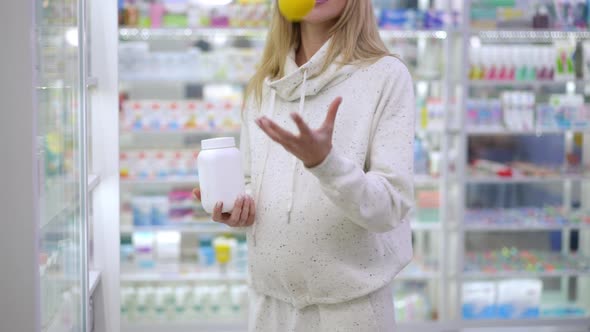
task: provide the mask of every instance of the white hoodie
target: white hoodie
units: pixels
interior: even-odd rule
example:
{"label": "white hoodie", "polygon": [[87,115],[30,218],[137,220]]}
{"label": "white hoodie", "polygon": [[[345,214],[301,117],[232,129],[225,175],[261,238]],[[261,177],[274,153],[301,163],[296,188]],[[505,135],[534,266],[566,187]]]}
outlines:
{"label": "white hoodie", "polygon": [[[250,286],[256,291],[302,308],[309,305],[339,303],[366,295],[387,285],[411,260],[412,254],[410,222],[407,217],[413,202],[413,157],[415,102],[411,77],[405,65],[395,57],[385,57],[374,63],[362,66],[333,64],[319,76],[329,45],[328,41],[308,62],[299,68],[294,62],[294,51],[286,61],[286,74],[281,80],[265,82],[261,108],[250,102],[244,111],[241,144],[249,187],[257,203],[255,224],[248,230]],[[289,114],[298,111],[311,128],[318,128],[326,118],[328,107],[337,96],[344,97],[336,119],[332,151],[321,165],[309,170],[299,160],[269,138],[256,126],[254,119],[266,115],[285,128],[298,132]]]}

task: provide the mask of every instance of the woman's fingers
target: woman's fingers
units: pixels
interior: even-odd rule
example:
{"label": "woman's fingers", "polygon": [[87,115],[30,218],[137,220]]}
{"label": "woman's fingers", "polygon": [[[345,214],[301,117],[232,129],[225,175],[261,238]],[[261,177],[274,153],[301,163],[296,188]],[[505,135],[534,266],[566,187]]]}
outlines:
{"label": "woman's fingers", "polygon": [[248,218],[250,211],[251,203],[250,205],[251,199],[248,197],[244,197],[244,201],[242,210],[240,216],[239,221],[237,226],[240,227],[245,227],[248,220]]}
{"label": "woman's fingers", "polygon": [[223,213],[223,203],[219,202],[215,205],[212,217],[213,221],[225,224],[231,227],[245,227],[250,226],[254,223],[255,217],[255,204],[253,199],[248,196],[244,195],[237,198],[234,205],[234,208],[231,213]]}
{"label": "woman's fingers", "polygon": [[272,121],[264,117],[263,118],[257,119],[256,122],[261,129],[272,139],[276,142],[282,145],[287,146],[291,145],[297,142],[297,137],[291,133],[282,128]]}
{"label": "woman's fingers", "polygon": [[219,202],[215,205],[212,217],[213,220],[217,222],[224,222],[223,213],[222,214],[223,203],[221,202]]}
{"label": "woman's fingers", "polygon": [[250,199],[250,204],[249,213],[245,226],[247,227],[253,225],[255,220],[255,203],[253,199],[251,197]]}
{"label": "woman's fingers", "polygon": [[330,104],[328,112],[325,121],[322,127],[324,129],[333,130],[335,122],[339,107],[342,101],[342,97],[338,97]]}
{"label": "woman's fingers", "polygon": [[296,124],[300,132],[301,136],[311,136],[312,132],[308,125],[306,124],[300,115],[296,113],[292,113],[291,116],[293,120]]}
{"label": "woman's fingers", "polygon": [[232,227],[237,227],[239,224],[242,211],[244,203],[244,196],[239,196],[236,200],[232,211],[228,221],[227,224]]}
{"label": "woman's fingers", "polygon": [[192,192],[193,196],[196,200],[201,201],[201,193],[199,188],[194,188]]}

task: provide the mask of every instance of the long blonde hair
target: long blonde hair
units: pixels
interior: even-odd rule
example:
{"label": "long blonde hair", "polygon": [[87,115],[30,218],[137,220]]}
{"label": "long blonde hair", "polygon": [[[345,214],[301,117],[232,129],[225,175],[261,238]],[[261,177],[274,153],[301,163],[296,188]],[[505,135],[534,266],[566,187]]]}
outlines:
{"label": "long blonde hair", "polygon": [[[342,64],[351,64],[361,62],[370,63],[390,54],[380,37],[375,18],[371,0],[348,0],[345,9],[335,25],[331,29],[332,42],[328,50],[326,59],[323,65],[322,74],[339,56]],[[296,47],[300,42],[301,35],[300,24],[290,22],[281,15],[275,3],[274,11],[262,58],[256,72],[249,82],[246,88],[245,101],[254,96],[258,106],[261,102],[264,81],[267,77],[272,80],[282,78],[285,73],[285,60],[292,48]]]}

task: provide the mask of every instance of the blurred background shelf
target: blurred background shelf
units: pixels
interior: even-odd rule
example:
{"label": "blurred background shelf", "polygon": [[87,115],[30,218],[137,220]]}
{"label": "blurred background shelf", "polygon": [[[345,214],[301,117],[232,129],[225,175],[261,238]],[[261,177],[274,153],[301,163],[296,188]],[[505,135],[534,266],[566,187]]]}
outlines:
{"label": "blurred background shelf", "polygon": [[465,182],[469,184],[518,184],[549,183],[553,182],[576,181],[586,181],[590,180],[590,175],[562,174],[564,175],[554,175],[541,177],[523,176],[504,177],[490,176],[475,176],[467,177]]}
{"label": "blurred background shelf", "polygon": [[188,273],[165,272],[135,271],[130,271],[122,270],[121,279],[120,277],[121,282],[136,282],[140,283],[151,282],[164,283],[195,282],[232,282],[245,283],[247,280],[247,276],[242,274],[228,273],[229,274],[211,273],[198,273],[194,272]]}
{"label": "blurred background shelf", "polygon": [[503,30],[499,29],[497,30],[472,30],[470,32],[473,36],[477,36],[483,39],[502,40],[520,40],[525,42],[544,41],[549,42],[562,39],[590,39],[590,31],[570,31],[548,30]]}
{"label": "blurred background shelf", "polygon": [[526,224],[524,223],[520,225],[518,224],[492,225],[485,223],[466,223],[464,227],[465,231],[470,232],[524,232],[547,231],[557,231],[581,229],[584,230],[590,229],[590,224],[568,224],[562,225]]}
{"label": "blurred background shelf", "polygon": [[198,186],[199,180],[197,177],[188,177],[184,178],[176,178],[154,179],[124,179],[119,182],[123,186],[174,186],[193,185],[194,187]]}
{"label": "blurred background shelf", "polygon": [[547,135],[559,135],[569,133],[583,133],[590,132],[590,128],[580,129],[547,129],[539,128],[532,130],[514,130],[505,128],[489,127],[482,126],[481,128],[474,128],[476,127],[467,128],[466,133],[471,136],[490,136],[497,135],[501,136],[510,135],[534,135],[538,136]]}
{"label": "blurred background shelf", "polygon": [[577,276],[585,277],[590,276],[590,271],[546,271],[542,272],[534,271],[503,271],[493,272],[473,271],[463,272],[463,278],[473,280],[500,279],[511,279],[516,278],[520,279],[527,278],[545,278],[568,277],[579,277]]}
{"label": "blurred background shelf", "polygon": [[[267,28],[157,28],[119,28],[119,39],[126,41],[170,40],[196,40],[201,37],[208,36],[241,37],[258,38],[265,38],[267,33]],[[390,38],[413,39],[421,38],[440,39],[446,39],[449,33],[453,33],[457,30],[403,30],[381,29],[380,33],[383,38]]]}
{"label": "blurred background shelf", "polygon": [[564,87],[564,88],[568,85],[580,85],[589,84],[590,81],[586,80],[561,80],[563,81],[550,80],[519,81],[486,80],[469,80],[469,87],[484,88],[497,88],[501,87],[520,88],[534,88],[548,87],[552,88],[559,87]]}
{"label": "blurred background shelf", "polygon": [[234,228],[218,223],[211,221],[198,221],[200,222],[188,223],[181,223],[174,225],[152,226],[141,226],[121,225],[120,230],[122,234],[132,234],[136,232],[155,232],[176,231],[181,233],[194,234],[241,234],[245,233],[245,230]]}

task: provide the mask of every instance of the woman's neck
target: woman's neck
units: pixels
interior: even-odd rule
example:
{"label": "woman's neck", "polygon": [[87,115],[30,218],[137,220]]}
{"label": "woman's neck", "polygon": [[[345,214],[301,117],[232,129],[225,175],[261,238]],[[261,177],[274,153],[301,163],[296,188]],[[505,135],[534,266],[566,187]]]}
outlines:
{"label": "woman's neck", "polygon": [[304,22],[300,22],[301,36],[301,42],[296,52],[296,65],[301,66],[307,62],[330,38],[330,30],[335,22],[328,22],[321,24],[311,24]]}

